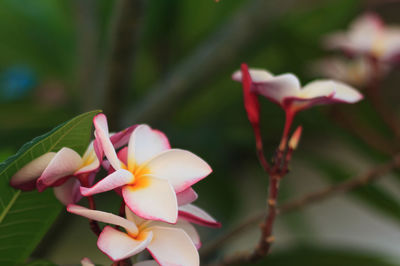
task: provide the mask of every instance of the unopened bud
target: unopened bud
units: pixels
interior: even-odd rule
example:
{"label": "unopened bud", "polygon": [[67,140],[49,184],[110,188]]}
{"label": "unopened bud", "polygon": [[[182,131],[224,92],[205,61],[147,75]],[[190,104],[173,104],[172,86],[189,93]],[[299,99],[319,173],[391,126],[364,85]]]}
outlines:
{"label": "unopened bud", "polygon": [[298,126],[297,128],[290,139],[288,145],[290,149],[295,150],[297,147],[301,137],[302,131],[302,126]]}

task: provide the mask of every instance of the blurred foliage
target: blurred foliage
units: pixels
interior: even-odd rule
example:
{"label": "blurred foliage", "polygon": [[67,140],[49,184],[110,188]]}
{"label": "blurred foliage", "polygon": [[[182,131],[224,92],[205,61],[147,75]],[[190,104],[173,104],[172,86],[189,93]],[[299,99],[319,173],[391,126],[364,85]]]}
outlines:
{"label": "blurred foliage", "polygon": [[[209,162],[214,171],[212,175],[195,186],[200,195],[198,205],[205,208],[228,227],[245,213],[248,207],[243,199],[243,186],[251,183],[267,191],[266,178],[257,161],[252,132],[244,112],[240,84],[231,81],[230,75],[243,62],[248,62],[250,66],[270,69],[273,73],[292,72],[299,76],[303,84],[316,77],[308,68],[312,61],[326,54],[321,48],[320,40],[324,34],[347,26],[354,17],[363,11],[362,0],[333,0],[329,1],[305,1],[301,8],[292,9],[271,25],[267,25],[256,40],[250,40],[245,51],[233,56],[235,64],[221,70],[217,77],[166,114],[153,125],[165,132],[170,139],[172,146],[191,150]],[[3,38],[0,44],[0,139],[0,160],[4,160],[28,140],[47,131],[57,124],[82,111],[81,102],[84,88],[79,88],[77,79],[80,62],[78,32],[80,26],[76,18],[78,10],[75,1],[55,0],[39,0],[32,2],[24,0],[0,0],[0,34]],[[163,0],[144,2],[143,20],[129,95],[132,109],[149,93],[149,88],[166,76],[169,71],[186,58],[213,33],[228,19],[250,1],[240,0],[202,1]],[[303,139],[300,148],[309,151],[309,147],[335,137],[346,143],[349,149],[356,149],[374,162],[385,160],[387,156],[371,148],[356,136],[332,122],[330,108],[321,107],[306,111],[298,115],[294,125],[302,124],[304,129]],[[109,45],[109,32],[115,5],[113,1],[97,0],[95,4],[98,45],[93,48],[99,58],[98,80],[102,78],[102,64]],[[279,140],[283,125],[283,113],[281,109],[264,99],[260,99],[262,107],[262,130],[267,152],[271,157]],[[369,186],[353,193],[364,203],[392,219],[399,219],[398,201],[376,186]],[[363,263],[363,255],[337,251],[315,250],[316,265],[329,265],[322,262],[323,256],[339,265],[377,265],[371,255],[371,264]],[[367,101],[353,106],[345,107],[345,111],[356,112],[358,118],[388,138],[390,133]],[[332,161],[311,159],[311,163],[322,176],[333,182],[339,182],[354,173],[349,166],[338,167]],[[312,265],[306,255],[311,254],[311,250],[287,252],[286,259],[299,264]],[[308,222],[299,215],[288,218],[287,224],[306,224],[293,230],[302,231]],[[100,201],[100,206],[110,208],[118,205],[113,194]],[[291,198],[291,191],[282,182],[282,198]],[[224,232],[223,228],[216,231],[204,230],[208,238]],[[277,265],[286,265],[282,254],[275,258]],[[52,238],[48,237],[43,245],[52,246]],[[3,96],[11,90],[13,97]],[[56,225],[60,228],[66,225],[61,223]],[[19,80],[15,86],[14,77]],[[38,254],[45,257],[49,254]]]}

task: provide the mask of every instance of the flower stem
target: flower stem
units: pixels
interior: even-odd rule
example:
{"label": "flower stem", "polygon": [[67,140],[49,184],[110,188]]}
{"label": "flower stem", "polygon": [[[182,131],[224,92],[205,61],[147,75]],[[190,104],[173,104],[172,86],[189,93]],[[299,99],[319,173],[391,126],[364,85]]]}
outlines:
{"label": "flower stem", "polygon": [[256,145],[257,156],[259,160],[261,165],[265,171],[265,172],[269,173],[270,169],[270,166],[267,161],[265,157],[263,147],[263,143],[260,130],[259,125],[252,125],[253,127],[255,137]]}
{"label": "flower stem", "polygon": [[[98,236],[100,235],[101,231],[100,227],[97,221],[93,220],[90,219],[89,222],[90,227],[94,234],[95,234]],[[81,185],[85,187],[89,187],[90,186],[89,181],[89,174],[81,174],[78,179],[80,180]],[[89,204],[89,208],[93,210],[96,210],[96,207],[95,202],[93,196],[87,196],[88,204]]]}

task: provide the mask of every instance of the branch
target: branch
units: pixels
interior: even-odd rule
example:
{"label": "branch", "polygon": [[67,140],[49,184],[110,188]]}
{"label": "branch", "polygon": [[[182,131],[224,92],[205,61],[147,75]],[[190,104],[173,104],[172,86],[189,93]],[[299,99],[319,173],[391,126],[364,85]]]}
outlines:
{"label": "branch", "polygon": [[[379,165],[365,173],[353,179],[334,185],[328,187],[319,191],[314,192],[297,199],[281,205],[278,209],[278,214],[282,214],[301,209],[315,203],[329,198],[338,194],[353,190],[357,188],[378,180],[391,171],[400,167],[400,154],[397,154],[389,161],[383,164]],[[263,211],[256,214],[237,226],[233,228],[209,245],[202,249],[201,256],[206,257],[213,253],[216,249],[231,240],[241,232],[253,226],[258,222],[260,222],[265,216],[267,212]],[[236,256],[226,258],[220,265],[240,264],[249,261],[251,257],[247,252]]]}
{"label": "branch", "polygon": [[138,33],[142,10],[142,0],[119,0],[116,4],[115,11],[110,36],[110,49],[105,69],[104,94],[104,99],[100,99],[104,106],[104,110],[112,124],[110,127],[115,129],[119,122],[122,112],[122,107],[125,101],[130,84],[136,43],[137,43]]}
{"label": "branch", "polygon": [[[207,40],[203,43],[187,58],[179,64],[160,82],[150,89],[148,95],[138,103],[137,107],[133,109],[128,109],[123,124],[129,124],[143,122],[149,123],[153,121],[157,118],[165,117],[165,115],[173,110],[177,103],[190,93],[192,93],[203,87],[217,77],[222,72],[226,72],[233,65],[239,65],[242,55],[250,43],[256,40],[268,29],[273,27],[273,21],[281,17],[291,10],[295,7],[304,7],[304,3],[309,3],[309,0],[277,0],[273,1],[259,0],[250,1],[243,7],[228,21],[224,24]],[[308,9],[313,5],[306,5]]]}

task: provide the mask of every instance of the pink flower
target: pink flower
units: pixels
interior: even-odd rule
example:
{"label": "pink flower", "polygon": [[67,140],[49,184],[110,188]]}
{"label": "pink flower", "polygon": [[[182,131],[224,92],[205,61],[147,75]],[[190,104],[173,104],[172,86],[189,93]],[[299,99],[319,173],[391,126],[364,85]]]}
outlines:
{"label": "pink flower", "polygon": [[177,222],[178,208],[176,194],[183,191],[208,175],[212,171],[209,165],[199,157],[188,151],[177,149],[171,149],[167,138],[161,131],[151,129],[148,125],[140,125],[135,128],[130,137],[128,147],[120,151],[118,156],[110,140],[107,123],[105,115],[101,114],[96,116],[94,122],[96,130],[95,135],[111,166],[115,171],[100,181],[91,188],[81,187],[81,193],[85,196],[91,195],[115,189],[121,189],[122,195],[127,206],[140,217],[151,220],[160,220],[171,223]]}
{"label": "pink flower", "polygon": [[[315,105],[338,103],[353,103],[357,102],[363,98],[362,94],[353,88],[341,82],[333,80],[317,80],[309,83],[303,87],[302,87],[298,78],[294,75],[290,73],[276,76],[265,70],[257,69],[251,69],[249,71],[252,81],[252,90],[258,94],[262,95],[279,105],[287,112],[294,113],[311,107]],[[242,81],[242,71],[238,71],[234,73],[232,78],[236,81]]]}
{"label": "pink flower", "polygon": [[145,220],[137,216],[126,207],[126,219],[113,214],[95,210],[91,210],[83,207],[71,204],[66,208],[69,212],[102,222],[117,225],[125,229],[125,233],[110,226],[106,226],[101,233],[97,242],[99,249],[114,261],[123,260],[141,252],[145,249],[149,251],[155,260],[161,265],[199,265],[199,256],[196,248],[196,244],[199,240],[197,233],[187,221],[180,221],[175,225],[171,225],[156,221]]}
{"label": "pink flower", "polygon": [[328,35],[324,41],[326,47],[330,49],[340,49],[351,55],[366,55],[383,61],[390,62],[398,59],[400,52],[400,28],[398,27],[386,26],[378,15],[370,13],[367,13],[355,20],[350,26],[349,30],[345,32],[339,32]]}
{"label": "pink flower", "polygon": [[31,190],[37,187],[39,191],[43,191],[46,187],[55,186],[54,192],[57,198],[65,205],[70,203],[77,202],[81,197],[79,190],[80,182],[91,183],[97,170],[99,169],[100,163],[94,151],[93,143],[91,143],[82,157],[78,153],[71,149],[65,147],[56,153],[52,152],[46,153],[35,159],[23,167],[11,178],[10,183],[13,187],[24,190]]}

